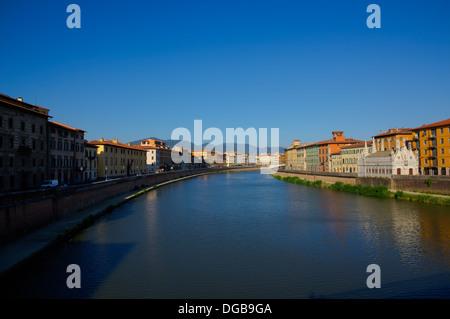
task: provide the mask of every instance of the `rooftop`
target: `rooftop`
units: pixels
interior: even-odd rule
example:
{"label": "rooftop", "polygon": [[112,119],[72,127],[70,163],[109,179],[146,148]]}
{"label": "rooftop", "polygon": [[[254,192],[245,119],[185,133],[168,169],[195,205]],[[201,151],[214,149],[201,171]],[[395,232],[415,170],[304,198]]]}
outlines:
{"label": "rooftop", "polygon": [[448,119],[441,121],[432,123],[430,124],[425,125],[412,129],[413,130],[418,130],[430,128],[445,126],[450,126],[450,119]]}
{"label": "rooftop", "polygon": [[[365,145],[365,144],[363,141],[362,143],[352,144],[353,145],[342,146],[341,149],[342,149],[346,148],[344,149],[355,148],[364,147]],[[371,146],[373,142],[371,141],[367,141],[367,146]]]}
{"label": "rooftop", "polygon": [[54,121],[49,121],[48,123],[51,125],[59,127],[70,130],[80,132],[86,132],[86,131],[70,126],[65,124]]}
{"label": "rooftop", "polygon": [[126,144],[118,142],[117,138],[111,141],[112,140],[107,140],[103,138],[102,138],[99,140],[90,141],[89,143],[95,145],[107,145],[116,147],[120,147],[128,149],[143,151],[145,151],[147,150],[139,146],[131,145]]}
{"label": "rooftop", "polygon": [[0,101],[7,104],[35,113],[49,117],[51,117],[51,116],[47,114],[49,113],[49,109],[44,108],[40,106],[34,105],[25,102],[24,103],[22,98],[18,98],[16,99],[6,95],[0,93]]}
{"label": "rooftop", "polygon": [[396,135],[400,135],[411,134],[413,130],[414,129],[408,128],[393,128],[386,131],[384,132],[380,131],[380,134],[373,136],[373,138],[391,136]]}

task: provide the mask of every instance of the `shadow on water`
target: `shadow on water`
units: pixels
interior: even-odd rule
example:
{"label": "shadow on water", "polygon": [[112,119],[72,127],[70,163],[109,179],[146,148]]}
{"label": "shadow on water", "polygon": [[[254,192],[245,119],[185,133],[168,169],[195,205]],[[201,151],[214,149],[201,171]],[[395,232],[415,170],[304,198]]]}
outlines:
{"label": "shadow on water", "polygon": [[[91,242],[84,242],[82,244],[74,242],[45,253],[34,261],[4,278],[0,282],[0,297],[14,299],[57,299],[61,298],[68,299],[78,299],[89,298],[101,285],[133,248],[134,243],[115,243],[99,244]],[[66,284],[67,278],[72,274],[66,272],[68,264],[76,264],[80,266],[81,274],[81,288],[77,289],[69,289]],[[71,260],[70,256],[77,256],[76,259]]]}

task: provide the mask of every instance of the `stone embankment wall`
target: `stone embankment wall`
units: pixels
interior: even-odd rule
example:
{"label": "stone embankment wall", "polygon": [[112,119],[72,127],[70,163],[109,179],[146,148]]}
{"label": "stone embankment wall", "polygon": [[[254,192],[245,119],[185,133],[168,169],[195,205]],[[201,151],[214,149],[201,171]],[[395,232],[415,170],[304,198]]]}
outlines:
{"label": "stone embankment wall", "polygon": [[283,170],[273,174],[275,175],[279,175],[283,177],[288,176],[296,176],[302,179],[313,181],[320,180],[324,182],[331,183],[341,182],[347,184],[352,184],[352,185],[356,184],[356,174],[348,173],[343,173],[321,172],[301,171]]}
{"label": "stone embankment wall", "polygon": [[343,173],[296,171],[284,170],[274,174],[284,176],[297,176],[300,178],[312,181],[321,180],[324,182],[332,183],[341,182],[354,185],[357,184],[372,186],[377,187],[375,186],[385,185],[392,191],[403,190],[401,191],[420,192],[425,192],[445,194],[450,195],[450,176],[408,176],[410,175],[395,176],[392,178],[368,177],[359,177],[355,174]]}

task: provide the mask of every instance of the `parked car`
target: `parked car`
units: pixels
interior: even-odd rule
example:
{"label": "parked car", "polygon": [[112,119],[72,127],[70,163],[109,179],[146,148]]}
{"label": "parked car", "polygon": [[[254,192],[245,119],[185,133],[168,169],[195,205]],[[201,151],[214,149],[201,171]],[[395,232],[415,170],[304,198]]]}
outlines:
{"label": "parked car", "polygon": [[59,183],[58,184],[58,180],[47,180],[43,182],[45,183],[40,187],[45,188],[50,188],[57,187]]}

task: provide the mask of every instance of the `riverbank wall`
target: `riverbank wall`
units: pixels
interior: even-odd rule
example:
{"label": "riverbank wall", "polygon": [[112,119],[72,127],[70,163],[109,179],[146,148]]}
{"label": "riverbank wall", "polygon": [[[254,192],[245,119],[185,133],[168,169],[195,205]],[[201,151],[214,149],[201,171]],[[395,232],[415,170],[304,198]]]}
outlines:
{"label": "riverbank wall", "polygon": [[450,195],[450,176],[425,176],[421,175],[417,176],[410,176],[402,175],[391,178],[371,177],[358,177],[356,173],[317,172],[285,170],[280,170],[273,175],[279,175],[283,177],[288,176],[296,176],[302,179],[313,181],[320,180],[327,183],[332,183],[341,182],[345,184],[356,185],[371,186],[375,187],[384,185],[391,191],[399,191],[397,190],[421,193],[432,193]]}
{"label": "riverbank wall", "polygon": [[64,216],[69,215],[92,206],[108,199],[134,190],[138,193],[138,190],[172,180],[194,175],[216,173],[230,171],[258,170],[258,168],[210,168],[206,169],[186,170],[156,174],[136,176],[129,177],[64,188],[53,189],[45,191],[26,192],[10,194],[5,194],[0,196],[0,245],[13,241],[26,235],[42,227],[50,224]]}
{"label": "riverbank wall", "polygon": [[301,171],[285,170],[281,170],[273,174],[278,175],[282,177],[292,176],[296,176],[302,179],[305,179],[311,181],[315,181],[319,180],[323,182],[330,183],[342,182],[342,183],[354,185],[356,184],[356,174],[350,173],[343,173],[321,172]]}

